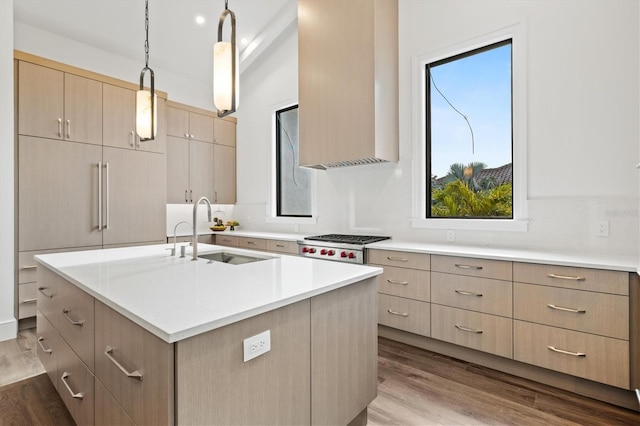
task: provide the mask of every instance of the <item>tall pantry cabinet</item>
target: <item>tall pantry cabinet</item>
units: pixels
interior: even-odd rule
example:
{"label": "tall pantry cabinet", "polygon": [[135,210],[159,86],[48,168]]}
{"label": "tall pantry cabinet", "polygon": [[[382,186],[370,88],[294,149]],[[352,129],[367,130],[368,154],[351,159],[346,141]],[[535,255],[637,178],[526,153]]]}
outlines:
{"label": "tall pantry cabinet", "polygon": [[37,292],[34,255],[42,253],[160,242],[165,241],[166,215],[166,157],[165,99],[158,98],[158,135],[155,141],[140,142],[135,133],[135,85],[16,51],[17,67],[17,205],[18,293],[34,295],[17,301],[19,318],[23,318]]}

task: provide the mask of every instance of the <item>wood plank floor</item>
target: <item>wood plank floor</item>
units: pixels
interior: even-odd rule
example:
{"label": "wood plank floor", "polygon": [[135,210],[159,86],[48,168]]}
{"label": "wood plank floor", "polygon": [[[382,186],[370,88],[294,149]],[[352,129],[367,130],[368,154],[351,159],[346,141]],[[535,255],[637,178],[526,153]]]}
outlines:
{"label": "wood plank floor", "polygon": [[[640,413],[614,406],[541,384],[379,337],[379,379],[378,396],[369,407],[368,424],[372,426],[391,425],[629,425],[640,426]],[[0,425],[72,425],[73,421],[46,375],[42,374],[43,368],[35,356],[35,329],[22,331],[18,339],[0,343],[0,376],[0,380],[33,378],[0,387]],[[24,359],[18,362],[17,352]]]}
{"label": "wood plank floor", "polygon": [[541,384],[383,338],[379,338],[379,379],[378,396],[369,407],[369,425],[587,425],[640,425],[640,413],[615,406]]}

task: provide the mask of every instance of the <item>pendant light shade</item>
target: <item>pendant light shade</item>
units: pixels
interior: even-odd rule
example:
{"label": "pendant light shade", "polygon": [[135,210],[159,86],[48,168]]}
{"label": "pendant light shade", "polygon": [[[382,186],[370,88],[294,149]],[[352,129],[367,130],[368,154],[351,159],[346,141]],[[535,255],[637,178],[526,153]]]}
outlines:
{"label": "pendant light shade", "polygon": [[[139,88],[136,95],[136,132],[141,141],[147,141],[154,140],[157,132],[157,97],[155,93],[155,82],[153,70],[148,66],[149,58],[149,46],[148,35],[149,25],[148,0],[145,0],[145,66],[140,73]],[[147,71],[150,73],[150,90],[144,89],[144,78]]]}
{"label": "pendant light shade", "polygon": [[[228,0],[225,0],[225,8],[220,17],[218,29],[218,37],[213,49],[214,66],[213,79],[213,85],[214,103],[217,109],[217,113],[218,117],[223,117],[235,112],[239,103],[239,60],[236,42],[236,20],[234,12],[228,9]],[[227,42],[222,41],[222,33],[224,21],[228,15],[231,17],[231,40]]]}

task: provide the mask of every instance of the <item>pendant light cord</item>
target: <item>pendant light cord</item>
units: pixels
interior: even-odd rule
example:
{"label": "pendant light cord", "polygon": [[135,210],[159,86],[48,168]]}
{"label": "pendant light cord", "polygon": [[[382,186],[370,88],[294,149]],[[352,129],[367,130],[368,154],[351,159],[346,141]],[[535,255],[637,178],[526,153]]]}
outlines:
{"label": "pendant light cord", "polygon": [[148,68],[149,56],[149,13],[148,0],[145,0],[145,46],[144,44],[145,50],[145,67]]}

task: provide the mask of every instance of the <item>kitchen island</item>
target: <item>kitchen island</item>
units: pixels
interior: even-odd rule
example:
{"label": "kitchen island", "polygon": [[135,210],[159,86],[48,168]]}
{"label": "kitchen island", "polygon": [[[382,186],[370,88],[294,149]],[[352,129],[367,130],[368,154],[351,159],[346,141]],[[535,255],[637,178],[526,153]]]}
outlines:
{"label": "kitchen island", "polygon": [[223,252],[258,260],[238,265],[200,258],[170,256],[170,244],[45,255],[35,258],[44,267],[38,268],[38,354],[55,386],[78,424],[342,424],[366,422],[366,407],[377,395],[377,318],[376,277],[382,269],[199,244],[199,256]]}

